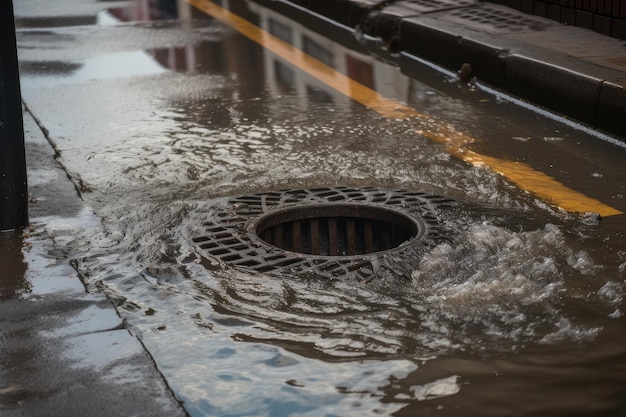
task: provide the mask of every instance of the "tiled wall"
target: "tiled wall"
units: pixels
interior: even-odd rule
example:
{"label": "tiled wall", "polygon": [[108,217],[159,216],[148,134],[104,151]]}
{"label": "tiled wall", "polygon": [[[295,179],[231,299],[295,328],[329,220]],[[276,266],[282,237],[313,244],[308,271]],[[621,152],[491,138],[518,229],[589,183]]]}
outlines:
{"label": "tiled wall", "polygon": [[582,27],[610,36],[626,40],[626,0],[487,0],[493,3],[502,4],[529,13],[549,18],[560,22]]}

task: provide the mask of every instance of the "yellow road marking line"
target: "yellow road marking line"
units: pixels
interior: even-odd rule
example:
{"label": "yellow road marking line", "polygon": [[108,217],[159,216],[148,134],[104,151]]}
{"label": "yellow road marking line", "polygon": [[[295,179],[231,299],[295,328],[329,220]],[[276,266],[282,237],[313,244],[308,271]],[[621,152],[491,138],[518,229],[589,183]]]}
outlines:
{"label": "yellow road marking line", "polygon": [[545,201],[551,202],[570,212],[595,212],[604,217],[623,214],[622,212],[599,201],[589,197],[564,185],[541,171],[535,170],[526,164],[517,162],[504,160],[490,156],[478,154],[465,149],[465,160],[474,164],[484,164],[494,171],[504,176],[519,187],[532,193]]}
{"label": "yellow road marking line", "polygon": [[353,80],[248,21],[208,0],[184,0],[189,4],[218,20],[230,26],[241,34],[326,84],[332,88],[384,116],[391,118],[413,118],[430,121],[438,130],[418,131],[419,134],[443,145],[448,152],[466,162],[476,165],[483,165],[504,176],[519,187],[570,212],[597,212],[603,217],[622,214],[622,212],[599,201],[567,187],[546,174],[535,170],[525,164],[480,154],[465,148],[477,140],[456,130],[451,126],[442,123],[431,116],[420,113],[413,108],[392,99],[386,98],[377,92]]}

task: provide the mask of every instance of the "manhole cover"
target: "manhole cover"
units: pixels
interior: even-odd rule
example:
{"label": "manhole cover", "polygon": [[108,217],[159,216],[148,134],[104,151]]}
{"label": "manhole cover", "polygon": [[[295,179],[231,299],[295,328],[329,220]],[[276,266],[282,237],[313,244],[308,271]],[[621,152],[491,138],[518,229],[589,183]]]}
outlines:
{"label": "manhole cover", "polygon": [[205,233],[193,239],[203,257],[218,260],[228,265],[244,268],[271,275],[279,274],[306,277],[321,277],[333,279],[356,279],[367,282],[377,277],[407,278],[418,267],[422,256],[427,249],[448,240],[438,219],[438,214],[443,209],[454,206],[454,202],[444,197],[415,192],[382,190],[373,188],[356,188],[337,187],[262,193],[237,197],[230,200],[228,206],[218,210],[215,216],[204,223]]}

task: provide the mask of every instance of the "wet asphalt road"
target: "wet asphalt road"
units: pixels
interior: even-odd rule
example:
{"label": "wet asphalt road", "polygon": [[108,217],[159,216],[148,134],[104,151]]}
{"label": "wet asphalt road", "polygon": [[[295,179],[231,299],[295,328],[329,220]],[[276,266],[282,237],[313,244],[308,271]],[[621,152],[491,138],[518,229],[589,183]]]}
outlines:
{"label": "wet asphalt road", "polygon": [[[414,118],[390,119],[361,105],[184,3],[113,2],[87,3],[76,0],[50,5],[21,0],[16,7],[24,104],[42,126],[74,184],[101,222],[85,225],[62,244],[90,290],[102,290],[113,300],[129,329],[147,347],[172,390],[190,415],[349,415],[430,413],[504,415],[513,410],[568,415],[575,411],[618,413],[623,409],[623,295],[626,248],[624,215],[601,220],[564,212],[512,184],[485,167],[472,166],[446,152],[444,146],[427,138],[442,125]],[[432,250],[404,288],[382,291],[339,280],[331,283],[284,278],[277,279],[204,262],[193,238],[202,232],[202,223],[228,207],[228,197],[291,188],[341,187],[400,188],[444,195],[458,201],[461,207],[446,223],[457,234],[452,244]],[[267,23],[276,33],[299,33],[303,47],[392,99],[406,104],[475,139],[471,150],[528,164],[564,184],[625,212],[624,148],[474,88],[459,85],[453,77],[419,66],[414,79],[366,54],[360,45],[338,45],[259,6],[232,5],[245,17]]]}

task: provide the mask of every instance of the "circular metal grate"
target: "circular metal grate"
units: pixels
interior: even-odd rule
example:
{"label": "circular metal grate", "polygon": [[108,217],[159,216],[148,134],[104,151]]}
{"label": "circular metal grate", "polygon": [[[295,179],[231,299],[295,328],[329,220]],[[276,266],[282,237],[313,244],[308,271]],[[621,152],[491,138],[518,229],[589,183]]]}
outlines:
{"label": "circular metal grate", "polygon": [[254,231],[262,240],[279,248],[305,254],[327,256],[346,256],[367,254],[391,249],[423,233],[424,229],[422,222],[397,212],[380,207],[345,203],[347,204],[327,204],[298,206],[275,211],[263,216],[254,223]]}
{"label": "circular metal grate", "polygon": [[454,202],[444,197],[415,192],[382,190],[373,188],[356,188],[337,187],[262,193],[231,198],[227,207],[218,210],[215,218],[204,222],[204,234],[193,239],[203,257],[218,260],[228,265],[250,269],[262,273],[368,281],[383,276],[408,278],[417,267],[423,254],[428,248],[448,240],[438,220],[438,213],[443,209],[454,206]]}

